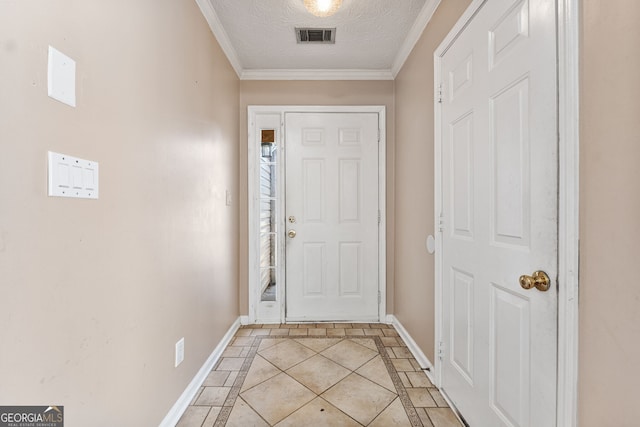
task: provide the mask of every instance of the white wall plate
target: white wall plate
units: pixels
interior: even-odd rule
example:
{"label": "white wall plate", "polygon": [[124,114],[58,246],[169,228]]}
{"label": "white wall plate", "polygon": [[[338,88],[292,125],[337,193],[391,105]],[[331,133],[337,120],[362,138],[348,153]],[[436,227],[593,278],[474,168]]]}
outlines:
{"label": "white wall plate", "polygon": [[58,197],[98,199],[99,193],[99,165],[97,162],[81,159],[66,155],[48,151],[48,195]]}

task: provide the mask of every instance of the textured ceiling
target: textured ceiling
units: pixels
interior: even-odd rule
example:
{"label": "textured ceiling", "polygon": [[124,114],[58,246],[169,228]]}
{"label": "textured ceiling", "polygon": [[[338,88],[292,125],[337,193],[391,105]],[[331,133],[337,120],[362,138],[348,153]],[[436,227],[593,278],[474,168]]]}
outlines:
{"label": "textured ceiling", "polygon": [[[341,70],[391,72],[398,62],[403,62],[437,5],[438,0],[344,0],[341,7],[335,15],[324,18],[315,17],[306,10],[302,0],[198,0],[199,4],[213,31],[239,74],[254,72],[329,71],[336,73]],[[297,44],[294,27],[336,27],[336,43],[328,45]]]}

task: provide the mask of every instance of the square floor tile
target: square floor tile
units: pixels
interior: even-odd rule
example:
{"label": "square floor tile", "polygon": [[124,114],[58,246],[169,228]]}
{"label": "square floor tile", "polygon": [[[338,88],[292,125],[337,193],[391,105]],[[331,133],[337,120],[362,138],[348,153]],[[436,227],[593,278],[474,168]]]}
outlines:
{"label": "square floor tile", "polygon": [[320,396],[362,424],[367,425],[385,409],[398,395],[364,378],[357,374],[353,373]]}
{"label": "square floor tile", "polygon": [[241,393],[241,397],[263,418],[270,424],[275,424],[288,416],[315,398],[315,394],[286,374],[282,373],[246,391]]}
{"label": "square floor tile", "polygon": [[206,418],[211,408],[204,406],[189,406],[175,427],[200,427]]}
{"label": "square floor tile", "polygon": [[242,399],[238,398],[224,427],[269,427],[269,424],[261,417]]}
{"label": "square floor tile", "polygon": [[279,369],[259,355],[256,355],[248,371],[242,386],[241,391],[247,390],[281,373],[281,370]]}
{"label": "square floor tile", "polygon": [[376,417],[369,427],[387,427],[391,426],[396,427],[411,427],[411,422],[408,417],[400,399],[396,398],[378,417]]}
{"label": "square floor tile", "polygon": [[344,378],[351,373],[351,371],[336,363],[320,355],[316,355],[289,369],[286,373],[317,394],[320,394]]}
{"label": "square floor tile", "polygon": [[434,427],[462,427],[462,424],[458,420],[453,411],[449,408],[427,408],[426,410],[429,417]]}
{"label": "square floor tile", "polygon": [[221,371],[238,371],[242,368],[245,358],[228,357],[224,357],[221,361],[216,370]]}
{"label": "square floor tile", "polygon": [[437,407],[437,405],[429,392],[428,388],[408,388],[407,392],[412,402],[415,407]]}
{"label": "square floor tile", "polygon": [[304,338],[296,339],[295,341],[311,349],[316,352],[320,352],[336,344],[342,340],[339,338],[330,338]]}
{"label": "square floor tile", "polygon": [[226,399],[230,391],[230,387],[205,387],[204,389],[195,403],[196,406],[223,406]]}
{"label": "square floor tile", "polygon": [[377,352],[350,340],[344,340],[329,348],[321,353],[322,355],[351,370],[355,370],[374,357],[379,354]]}
{"label": "square floor tile", "polygon": [[397,392],[384,362],[380,356],[377,356],[358,369],[356,372],[366,378],[384,387],[390,391],[395,393]]}
{"label": "square floor tile", "polygon": [[407,377],[412,384],[408,387],[433,387],[433,385],[427,376],[424,372],[406,372]]}
{"label": "square floor tile", "polygon": [[321,398],[317,398],[312,401],[286,418],[275,426],[278,427],[298,427],[302,426],[325,427],[360,427],[361,425],[326,401]]}
{"label": "square floor tile", "polygon": [[307,359],[315,354],[315,352],[294,340],[284,339],[278,344],[263,351],[259,351],[259,354],[268,361],[282,370],[285,370]]}

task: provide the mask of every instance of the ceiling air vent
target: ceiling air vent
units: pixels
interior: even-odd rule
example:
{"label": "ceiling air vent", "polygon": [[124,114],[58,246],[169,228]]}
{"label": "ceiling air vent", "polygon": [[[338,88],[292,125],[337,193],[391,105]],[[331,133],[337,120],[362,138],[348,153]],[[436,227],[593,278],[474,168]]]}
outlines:
{"label": "ceiling air vent", "polygon": [[296,28],[297,43],[302,44],[312,43],[315,44],[335,44],[335,38],[336,28]]}

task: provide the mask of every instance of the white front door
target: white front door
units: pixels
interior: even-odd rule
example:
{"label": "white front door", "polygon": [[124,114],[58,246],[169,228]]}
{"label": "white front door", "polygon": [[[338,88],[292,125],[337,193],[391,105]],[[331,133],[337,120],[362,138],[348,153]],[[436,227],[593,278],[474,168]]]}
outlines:
{"label": "white front door", "polygon": [[[514,426],[544,427],[556,425],[557,303],[557,203],[558,193],[555,2],[551,0],[490,0],[484,3],[441,58],[442,100],[441,108],[442,186],[442,279],[441,385],[468,423],[473,427]],[[532,275],[535,270],[544,270],[552,280],[548,291],[523,288],[518,280],[521,275]]]}
{"label": "white front door", "polygon": [[378,321],[378,223],[379,219],[378,166],[378,113],[285,113],[286,189],[286,320],[291,321],[349,320]]}

